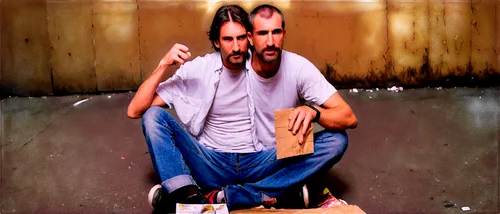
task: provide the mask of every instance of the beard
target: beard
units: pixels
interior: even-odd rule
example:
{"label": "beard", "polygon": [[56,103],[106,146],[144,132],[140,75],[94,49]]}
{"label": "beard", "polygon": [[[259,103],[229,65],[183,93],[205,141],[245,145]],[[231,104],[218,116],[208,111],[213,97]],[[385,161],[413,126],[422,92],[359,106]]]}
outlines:
{"label": "beard", "polygon": [[[264,62],[268,64],[272,64],[276,62],[280,58],[282,50],[281,49],[274,46],[270,46],[272,47],[267,47],[265,48],[261,51],[260,52],[256,51],[256,55]],[[272,50],[277,52],[278,54],[275,56],[265,56],[264,53],[265,51],[269,51],[267,50]]]}
{"label": "beard", "polygon": [[[229,62],[227,63],[233,66],[238,67],[244,64],[248,58],[248,52],[242,53],[244,52],[234,52],[230,54],[226,57],[226,61]],[[238,60],[234,60],[233,61],[232,56],[238,56],[236,55],[241,55],[242,57]]]}

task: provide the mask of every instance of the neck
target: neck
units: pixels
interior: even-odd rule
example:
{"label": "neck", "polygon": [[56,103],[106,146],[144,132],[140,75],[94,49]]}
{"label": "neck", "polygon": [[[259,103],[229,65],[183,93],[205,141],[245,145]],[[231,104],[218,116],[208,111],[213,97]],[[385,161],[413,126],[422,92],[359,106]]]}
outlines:
{"label": "neck", "polygon": [[244,64],[243,62],[241,66],[238,66],[232,65],[223,60],[223,65],[226,69],[232,73],[236,73],[242,71],[244,66],[245,66],[245,62]]}
{"label": "neck", "polygon": [[252,54],[252,67],[255,72],[261,77],[267,79],[272,77],[278,72],[280,65],[281,61],[281,57],[278,58],[276,62],[272,63],[267,63],[261,60],[256,54]]}

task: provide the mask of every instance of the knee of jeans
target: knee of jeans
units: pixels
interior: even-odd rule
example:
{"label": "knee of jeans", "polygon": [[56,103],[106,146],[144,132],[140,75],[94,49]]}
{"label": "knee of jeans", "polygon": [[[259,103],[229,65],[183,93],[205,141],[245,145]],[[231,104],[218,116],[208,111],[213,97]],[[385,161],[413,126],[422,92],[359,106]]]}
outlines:
{"label": "knee of jeans", "polygon": [[348,145],[348,137],[346,132],[344,131],[340,131],[340,132],[324,130],[325,131],[320,132],[318,137],[319,139],[317,140],[321,140],[324,145],[324,149],[328,150],[328,153],[333,155],[335,156],[343,154],[346,150]]}
{"label": "knee of jeans", "polygon": [[146,129],[152,127],[159,124],[162,117],[169,116],[168,112],[166,112],[163,108],[156,106],[151,106],[142,116],[142,125],[144,129]]}

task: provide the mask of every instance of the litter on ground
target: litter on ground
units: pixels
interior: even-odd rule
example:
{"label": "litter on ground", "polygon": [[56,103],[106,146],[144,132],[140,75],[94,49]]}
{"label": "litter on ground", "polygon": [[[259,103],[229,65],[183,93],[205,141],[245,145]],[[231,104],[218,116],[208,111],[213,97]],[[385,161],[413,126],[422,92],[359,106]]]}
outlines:
{"label": "litter on ground", "polygon": [[90,98],[86,98],[88,99],[81,100],[73,104],[73,106],[77,106],[81,104],[90,100]]}
{"label": "litter on ground", "polygon": [[396,92],[403,91],[403,87],[399,87],[393,86],[391,88],[387,88],[388,91]]}

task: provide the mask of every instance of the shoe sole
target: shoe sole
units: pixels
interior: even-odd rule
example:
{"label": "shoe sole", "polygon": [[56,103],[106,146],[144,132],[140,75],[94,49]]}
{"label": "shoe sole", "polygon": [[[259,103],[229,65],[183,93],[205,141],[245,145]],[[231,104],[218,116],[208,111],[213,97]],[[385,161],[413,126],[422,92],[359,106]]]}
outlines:
{"label": "shoe sole", "polygon": [[159,184],[156,185],[150,189],[149,193],[148,194],[148,199],[149,205],[152,206],[150,207],[154,209],[152,202],[155,191],[159,188],[161,189],[163,187]]}
{"label": "shoe sole", "polygon": [[302,188],[303,195],[305,208],[309,208],[309,193],[307,188],[305,184]]}

